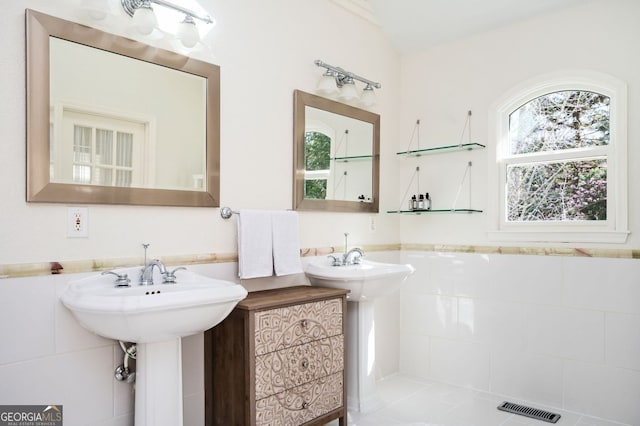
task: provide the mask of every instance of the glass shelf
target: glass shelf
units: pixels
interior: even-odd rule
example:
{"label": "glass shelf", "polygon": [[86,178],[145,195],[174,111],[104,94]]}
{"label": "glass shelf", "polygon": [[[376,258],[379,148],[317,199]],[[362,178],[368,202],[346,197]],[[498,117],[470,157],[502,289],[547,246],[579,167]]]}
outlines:
{"label": "glass shelf", "polygon": [[411,156],[416,157],[424,155],[429,155],[452,152],[459,151],[466,151],[478,149],[483,149],[487,146],[477,143],[465,143],[463,144],[453,145],[428,148],[399,152],[397,152],[397,155]]}
{"label": "glass shelf", "polygon": [[425,213],[427,214],[436,213],[465,213],[469,214],[474,213],[482,213],[482,210],[470,209],[433,209],[429,210],[391,210],[386,212],[389,213],[412,214],[417,214],[417,215]]}
{"label": "glass shelf", "polygon": [[371,155],[363,155],[359,156],[352,156],[334,157],[330,159],[333,160],[340,162],[358,161],[369,160],[373,158],[373,156]]}

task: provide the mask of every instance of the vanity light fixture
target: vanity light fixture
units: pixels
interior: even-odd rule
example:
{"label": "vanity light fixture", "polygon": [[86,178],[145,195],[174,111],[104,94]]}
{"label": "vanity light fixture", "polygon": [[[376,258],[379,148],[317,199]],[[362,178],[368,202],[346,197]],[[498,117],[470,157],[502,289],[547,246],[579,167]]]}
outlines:
{"label": "vanity light fixture", "polygon": [[121,5],[127,14],[133,18],[133,25],[140,34],[144,35],[148,35],[152,33],[154,29],[158,28],[158,22],[151,3],[175,11],[184,16],[177,27],[176,33],[176,37],[185,47],[190,48],[194,47],[200,40],[200,35],[195,20],[195,18],[207,24],[215,24],[214,20],[208,15],[203,15],[166,0],[120,0]]}
{"label": "vanity light fixture", "polygon": [[[375,104],[376,100],[373,88],[380,89],[382,84],[367,79],[345,70],[339,67],[335,67],[320,60],[314,60],[315,65],[326,69],[319,82],[315,92],[330,97],[337,95],[338,99],[347,103],[355,103],[357,100],[363,107],[369,107]],[[360,95],[354,81],[355,80],[367,84]]]}

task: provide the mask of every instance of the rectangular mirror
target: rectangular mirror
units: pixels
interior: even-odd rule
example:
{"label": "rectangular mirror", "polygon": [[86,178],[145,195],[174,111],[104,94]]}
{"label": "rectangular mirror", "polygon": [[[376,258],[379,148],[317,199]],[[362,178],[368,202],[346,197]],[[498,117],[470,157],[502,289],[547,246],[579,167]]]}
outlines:
{"label": "rectangular mirror", "polygon": [[27,202],[91,203],[212,207],[219,206],[219,102],[219,67],[178,54],[27,9]]}
{"label": "rectangular mirror", "polygon": [[378,114],[373,113],[328,99],[296,90],[294,96],[294,209],[299,210],[317,210],[347,212],[379,212],[379,164],[380,118]]}

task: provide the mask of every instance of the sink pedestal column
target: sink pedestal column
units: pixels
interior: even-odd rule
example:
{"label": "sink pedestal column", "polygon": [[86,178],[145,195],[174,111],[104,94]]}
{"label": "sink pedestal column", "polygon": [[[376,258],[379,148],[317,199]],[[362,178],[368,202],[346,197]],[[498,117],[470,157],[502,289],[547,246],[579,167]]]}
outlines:
{"label": "sink pedestal column", "polygon": [[159,342],[137,344],[136,365],[135,410],[135,426],[183,426],[182,370],[181,349],[181,339],[178,338]]}
{"label": "sink pedestal column", "polygon": [[348,352],[347,385],[347,405],[349,411],[356,411],[364,413],[372,411],[381,406],[381,401],[376,393],[375,345],[374,301],[360,301],[358,302],[348,302],[347,315],[347,346]]}

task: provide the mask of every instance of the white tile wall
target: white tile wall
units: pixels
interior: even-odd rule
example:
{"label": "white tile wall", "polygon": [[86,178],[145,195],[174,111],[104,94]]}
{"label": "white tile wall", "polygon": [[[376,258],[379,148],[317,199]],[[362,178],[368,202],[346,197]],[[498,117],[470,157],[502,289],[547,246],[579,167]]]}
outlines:
{"label": "white tile wall", "polygon": [[611,313],[606,313],[605,324],[605,330],[606,341],[605,345],[606,351],[605,357],[607,365],[640,371],[640,314],[633,314]]}
{"label": "white tile wall", "polygon": [[402,261],[413,264],[417,271],[401,289],[401,330],[399,371],[405,374],[469,387],[628,424],[640,424],[640,410],[637,406],[640,392],[640,261],[630,259],[582,258],[573,257],[451,253],[402,252]]}
{"label": "white tile wall", "polygon": [[640,371],[623,369],[600,364],[567,361],[565,365],[564,374],[565,407],[569,410],[581,412],[608,419],[613,419],[631,425],[640,425],[640,411],[638,403],[640,399]]}
{"label": "white tile wall", "polygon": [[0,353],[0,365],[42,357],[55,352],[55,285],[52,285],[52,280],[45,277],[37,277],[30,279],[8,279],[0,281],[0,336],[2,336],[2,349]]}
{"label": "white tile wall", "polygon": [[[455,384],[633,425],[640,423],[640,322],[640,260],[411,252],[369,254],[373,260],[409,262],[417,269],[403,286],[399,294],[376,304],[378,376],[387,376],[396,370],[411,376]],[[0,402],[26,404],[63,403],[65,411],[65,424],[70,426],[91,424],[109,426],[133,425],[133,396],[131,386],[113,381],[113,368],[123,361],[119,347],[84,330],[57,300],[68,280],[82,275],[58,276],[0,280],[0,329],[3,340],[0,355]],[[186,338],[183,345],[185,425],[203,425],[204,410],[202,335]],[[235,280],[235,264],[214,264],[193,266],[198,272],[225,279]]]}

